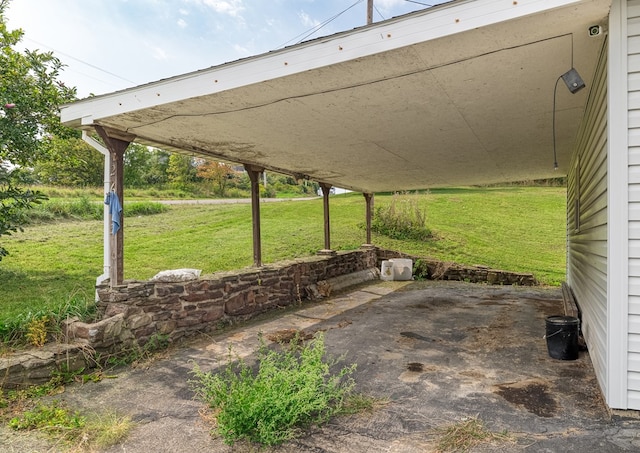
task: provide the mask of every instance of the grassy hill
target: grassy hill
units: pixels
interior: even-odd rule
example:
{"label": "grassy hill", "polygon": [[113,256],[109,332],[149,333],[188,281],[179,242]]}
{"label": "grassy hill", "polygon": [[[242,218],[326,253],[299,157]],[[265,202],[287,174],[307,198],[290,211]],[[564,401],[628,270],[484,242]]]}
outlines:
{"label": "grassy hill", "polygon": [[[480,264],[508,270],[534,273],[541,282],[554,285],[563,280],[565,271],[565,189],[560,187],[506,187],[502,188],[467,188],[435,190],[425,194],[402,195],[408,199],[414,199],[426,214],[428,227],[434,232],[434,238],[428,241],[396,240],[374,234],[373,241],[378,246],[465,264]],[[102,221],[65,221],[30,226],[3,242],[11,254],[0,262],[0,322],[26,312],[58,307],[72,301],[93,299],[95,278],[102,273]],[[125,279],[147,279],[161,270],[185,267],[202,269],[204,273],[241,268],[252,264],[251,205],[200,205],[172,205],[167,212],[155,215],[125,218]],[[263,263],[313,254],[324,246],[322,199],[261,204]],[[331,247],[336,250],[356,249],[365,241],[365,203],[361,193],[331,196]],[[391,203],[392,195],[375,195],[375,207]]]}

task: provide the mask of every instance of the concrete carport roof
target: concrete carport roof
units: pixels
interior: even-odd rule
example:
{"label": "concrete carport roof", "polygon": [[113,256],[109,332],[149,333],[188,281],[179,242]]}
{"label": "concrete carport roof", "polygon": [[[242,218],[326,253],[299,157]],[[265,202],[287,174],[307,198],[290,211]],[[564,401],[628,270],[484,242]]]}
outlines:
{"label": "concrete carport roof", "polygon": [[[597,61],[604,47],[610,0],[465,0],[457,1],[269,53],[105,95],[85,99],[61,108],[62,123],[89,131],[100,125],[112,137],[229,162],[247,164],[364,192],[374,192],[543,178],[565,175],[585,109]],[[553,138],[554,92],[559,77],[574,66],[588,87],[572,95],[560,80],[555,101],[555,119],[558,172],[554,172],[554,142]],[[588,27],[601,24],[603,32],[594,37],[588,35]]]}

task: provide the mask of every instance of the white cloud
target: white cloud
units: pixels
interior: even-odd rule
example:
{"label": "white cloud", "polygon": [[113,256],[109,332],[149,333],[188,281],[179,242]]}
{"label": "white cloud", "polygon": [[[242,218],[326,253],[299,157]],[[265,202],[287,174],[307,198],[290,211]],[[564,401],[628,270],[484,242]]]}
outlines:
{"label": "white cloud", "polygon": [[248,49],[245,47],[238,44],[235,44],[233,47],[234,51],[241,55],[247,55],[250,53]]}
{"label": "white cloud", "polygon": [[185,28],[189,25],[188,24],[184,19],[181,18],[176,21],[177,25],[181,28]]}
{"label": "white cloud", "polygon": [[242,12],[245,8],[241,0],[201,0],[203,4],[211,8],[215,11],[219,13],[226,14],[232,17],[240,17]]}
{"label": "white cloud", "polygon": [[153,58],[157,60],[166,60],[168,59],[168,55],[166,51],[162,48],[155,46],[150,46],[152,53]]}
{"label": "white cloud", "polygon": [[[376,0],[375,6],[387,10],[404,4],[406,0]],[[427,3],[426,0],[425,3]]]}
{"label": "white cloud", "polygon": [[320,21],[311,18],[306,12],[302,11],[298,13],[298,16],[305,27],[314,27],[320,24]]}

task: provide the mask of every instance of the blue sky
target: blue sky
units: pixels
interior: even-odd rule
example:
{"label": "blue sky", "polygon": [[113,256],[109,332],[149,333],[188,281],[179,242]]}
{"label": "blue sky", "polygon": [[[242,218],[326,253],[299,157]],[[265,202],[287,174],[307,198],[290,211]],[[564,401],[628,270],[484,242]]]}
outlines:
{"label": "blue sky", "polygon": [[[306,39],[310,39],[365,25],[367,0],[11,0],[6,15],[10,29],[22,28],[25,33],[22,43],[26,48],[54,52],[67,66],[60,79],[68,85],[78,87],[78,97],[107,93],[274,50],[298,42],[315,27],[342,12],[348,10]],[[429,0],[374,0],[374,22],[425,8]]]}

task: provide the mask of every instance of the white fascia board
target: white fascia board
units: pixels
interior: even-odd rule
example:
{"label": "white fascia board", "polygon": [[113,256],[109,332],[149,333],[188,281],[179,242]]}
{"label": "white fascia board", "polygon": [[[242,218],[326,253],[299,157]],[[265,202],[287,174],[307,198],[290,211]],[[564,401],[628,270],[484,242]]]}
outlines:
{"label": "white fascia board", "polygon": [[482,27],[578,3],[582,0],[468,0],[444,4],[430,9],[347,32],[332,35],[280,50],[202,70],[117,92],[75,102],[61,107],[61,122],[73,126],[91,125],[87,120],[98,121],[103,118],[224,91],[336,64],[403,47],[460,33]]}

